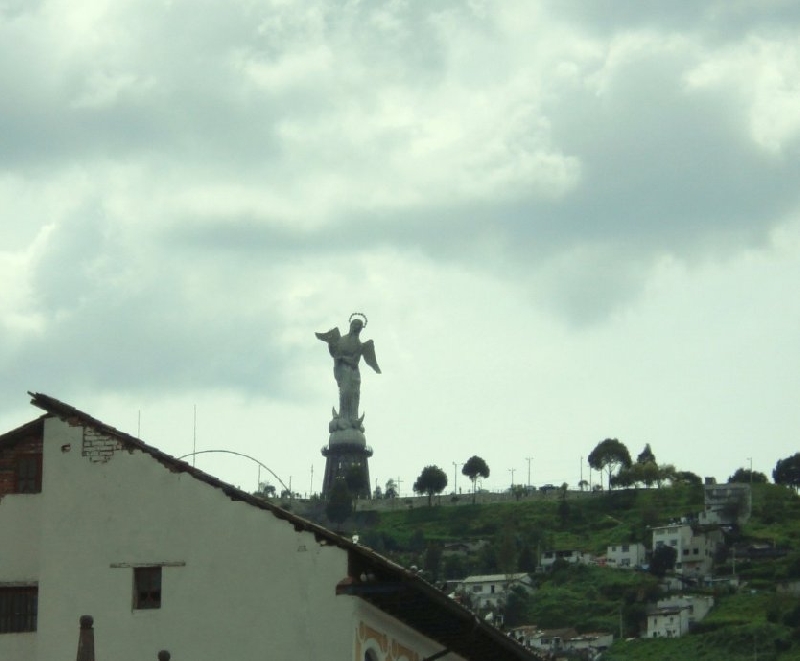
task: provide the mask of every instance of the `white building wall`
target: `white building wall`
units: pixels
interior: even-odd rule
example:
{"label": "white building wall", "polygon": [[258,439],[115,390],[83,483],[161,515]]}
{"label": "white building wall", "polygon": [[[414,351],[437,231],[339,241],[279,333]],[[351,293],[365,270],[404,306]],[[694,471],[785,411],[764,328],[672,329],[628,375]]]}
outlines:
{"label": "white building wall", "polygon": [[[118,450],[106,461],[83,455],[83,430],[49,418],[45,430],[39,594],[39,622],[35,657],[20,655],[15,661],[62,659],[77,643],[79,615],[94,615],[97,656],[122,661],[155,658],[156,651],[167,648],[174,657],[199,661],[235,657],[242,661],[270,658],[353,658],[354,598],[335,595],[335,584],[347,575],[346,551],[316,543],[313,535],[248,504],[231,501],[223,492],[184,473],[173,473],[148,454]],[[163,570],[162,608],[152,610],[132,610],[133,564],[167,563]],[[69,452],[62,452],[61,445],[70,445]]]}
{"label": "white building wall", "polygon": [[643,544],[639,543],[631,543],[627,544],[617,545],[607,547],[607,565],[617,568],[633,568],[644,563],[645,559],[646,550]]}
{"label": "white building wall", "polygon": [[[0,585],[36,584],[40,573],[40,535],[42,515],[42,494],[9,494],[0,497]],[[0,660],[24,660],[35,658],[37,637],[35,633],[0,633]]]}

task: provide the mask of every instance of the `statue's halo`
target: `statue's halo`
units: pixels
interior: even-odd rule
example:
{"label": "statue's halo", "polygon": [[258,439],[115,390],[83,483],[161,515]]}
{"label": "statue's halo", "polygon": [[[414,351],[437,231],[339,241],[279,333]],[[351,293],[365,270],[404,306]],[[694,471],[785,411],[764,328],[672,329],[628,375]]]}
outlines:
{"label": "statue's halo", "polygon": [[348,322],[352,322],[352,321],[355,317],[359,317],[363,319],[363,325],[364,329],[366,327],[368,322],[367,319],[366,315],[360,312],[356,312],[352,313],[348,321]]}

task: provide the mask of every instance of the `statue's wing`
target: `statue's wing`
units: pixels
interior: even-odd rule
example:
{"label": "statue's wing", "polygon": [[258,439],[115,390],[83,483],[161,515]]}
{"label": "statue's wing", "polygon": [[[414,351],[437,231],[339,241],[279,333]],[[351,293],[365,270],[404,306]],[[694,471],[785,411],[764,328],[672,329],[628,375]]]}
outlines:
{"label": "statue's wing", "polygon": [[340,339],[341,335],[338,326],[324,333],[315,332],[317,338],[328,343],[337,341]]}
{"label": "statue's wing", "polygon": [[362,349],[362,355],[366,363],[378,373],[382,373],[376,361],[374,342],[371,340],[362,343],[361,351]]}

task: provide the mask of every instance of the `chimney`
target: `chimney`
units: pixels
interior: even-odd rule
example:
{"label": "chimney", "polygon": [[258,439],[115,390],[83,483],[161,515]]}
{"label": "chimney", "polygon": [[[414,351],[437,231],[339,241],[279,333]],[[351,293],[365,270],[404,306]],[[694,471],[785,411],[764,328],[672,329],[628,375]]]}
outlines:
{"label": "chimney", "polygon": [[89,615],[84,615],[80,617],[80,629],[77,653],[77,661],[95,661],[94,642],[93,617]]}

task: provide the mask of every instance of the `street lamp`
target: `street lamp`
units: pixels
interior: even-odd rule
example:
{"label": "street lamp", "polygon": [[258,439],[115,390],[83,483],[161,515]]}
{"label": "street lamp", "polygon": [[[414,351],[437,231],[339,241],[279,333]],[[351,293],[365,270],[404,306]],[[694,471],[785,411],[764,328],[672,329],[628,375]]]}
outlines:
{"label": "street lamp", "polygon": [[457,472],[458,462],[451,462],[454,468],[454,480],[453,493],[456,494],[458,493],[457,488]]}

